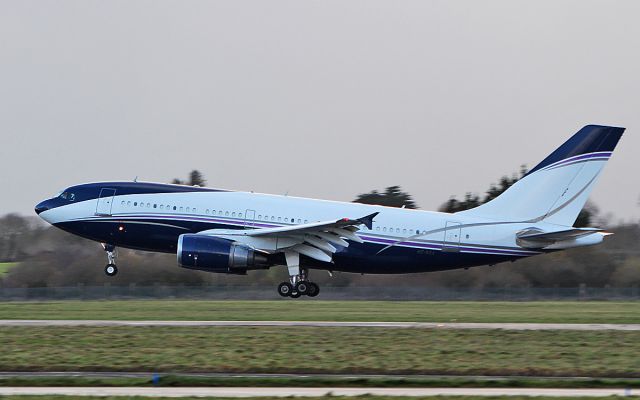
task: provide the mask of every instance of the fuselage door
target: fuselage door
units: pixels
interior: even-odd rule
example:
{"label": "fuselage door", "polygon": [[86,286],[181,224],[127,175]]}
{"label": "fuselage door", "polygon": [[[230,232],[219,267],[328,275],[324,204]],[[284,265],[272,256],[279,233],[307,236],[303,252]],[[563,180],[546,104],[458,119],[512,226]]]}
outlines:
{"label": "fuselage door", "polygon": [[98,200],[95,214],[103,216],[110,216],[112,208],[114,197],[117,189],[107,188],[102,188]]}
{"label": "fuselage door", "polygon": [[447,221],[445,228],[443,244],[443,251],[450,252],[455,252],[459,251],[461,235],[461,224],[457,222]]}
{"label": "fuselage door", "polygon": [[250,228],[254,227],[256,211],[254,210],[247,209],[245,213],[245,219],[244,224],[245,228]]}

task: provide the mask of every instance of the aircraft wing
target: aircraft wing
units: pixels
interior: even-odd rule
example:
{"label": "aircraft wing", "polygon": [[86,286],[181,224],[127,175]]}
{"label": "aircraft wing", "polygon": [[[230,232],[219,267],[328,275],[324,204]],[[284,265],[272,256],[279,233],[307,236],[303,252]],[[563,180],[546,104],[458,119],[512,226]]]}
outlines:
{"label": "aircraft wing", "polygon": [[217,236],[248,244],[258,249],[271,252],[283,252],[291,254],[302,254],[320,261],[331,262],[332,256],[337,250],[336,246],[349,247],[348,241],[363,242],[355,233],[363,225],[371,229],[374,218],[378,212],[359,218],[345,218],[327,221],[272,228],[265,228],[242,230],[209,230],[198,233],[201,234]]}

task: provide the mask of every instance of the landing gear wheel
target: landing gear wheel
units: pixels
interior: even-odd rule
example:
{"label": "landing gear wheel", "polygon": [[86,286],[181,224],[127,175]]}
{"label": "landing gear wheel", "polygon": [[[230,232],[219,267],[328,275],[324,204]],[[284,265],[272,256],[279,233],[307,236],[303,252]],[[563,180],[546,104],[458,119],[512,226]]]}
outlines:
{"label": "landing gear wheel", "polygon": [[300,292],[295,292],[295,291],[291,293],[290,297],[293,298],[298,298],[302,295],[301,294]]}
{"label": "landing gear wheel", "polygon": [[288,297],[292,295],[293,289],[292,285],[288,282],[283,282],[278,285],[278,293],[283,297]]}
{"label": "landing gear wheel", "polygon": [[301,295],[307,295],[309,291],[309,282],[305,281],[299,281],[295,286],[295,292],[299,293]]}
{"label": "landing gear wheel", "polygon": [[117,274],[118,270],[115,264],[110,264],[107,264],[105,268],[105,274],[108,276],[114,276]]}
{"label": "landing gear wheel", "polygon": [[310,297],[315,297],[319,294],[320,290],[319,286],[316,283],[312,282],[308,282],[308,286],[309,286],[307,294]]}

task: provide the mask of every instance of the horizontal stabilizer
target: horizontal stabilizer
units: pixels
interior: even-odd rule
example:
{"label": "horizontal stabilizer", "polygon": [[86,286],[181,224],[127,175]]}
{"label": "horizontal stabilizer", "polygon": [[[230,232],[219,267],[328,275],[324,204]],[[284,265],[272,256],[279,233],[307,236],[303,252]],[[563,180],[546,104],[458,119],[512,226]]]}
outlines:
{"label": "horizontal stabilizer", "polygon": [[542,232],[536,229],[526,230],[517,234],[517,242],[521,247],[530,248],[544,248],[559,242],[571,241],[590,235],[603,232],[604,230],[597,228],[574,228],[566,230],[549,232]]}

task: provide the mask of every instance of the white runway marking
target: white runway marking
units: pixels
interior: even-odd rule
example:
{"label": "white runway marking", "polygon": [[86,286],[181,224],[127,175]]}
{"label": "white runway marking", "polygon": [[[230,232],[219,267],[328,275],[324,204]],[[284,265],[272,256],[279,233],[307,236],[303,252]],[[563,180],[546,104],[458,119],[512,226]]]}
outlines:
{"label": "white runway marking", "polygon": [[0,327],[13,326],[89,326],[104,327],[127,326],[190,327],[248,327],[252,326],[261,327],[362,327],[436,329],[487,329],[510,330],[565,330],[588,331],[604,331],[608,330],[621,331],[640,331],[640,324],[589,324],[579,323],[575,324],[557,323],[447,323],[425,322],[343,322],[321,321],[163,321],[117,320],[0,320]]}
{"label": "white runway marking", "polygon": [[330,395],[337,396],[357,396],[368,394],[383,396],[437,396],[441,395],[460,396],[524,396],[583,397],[628,396],[632,395],[636,396],[640,393],[629,389],[548,389],[526,388],[298,388],[284,387],[280,388],[270,387],[167,387],[156,388],[152,387],[0,387],[0,395],[55,395],[78,396],[134,396],[157,397],[203,397],[207,396],[216,397],[277,397],[296,396],[305,397]]}

